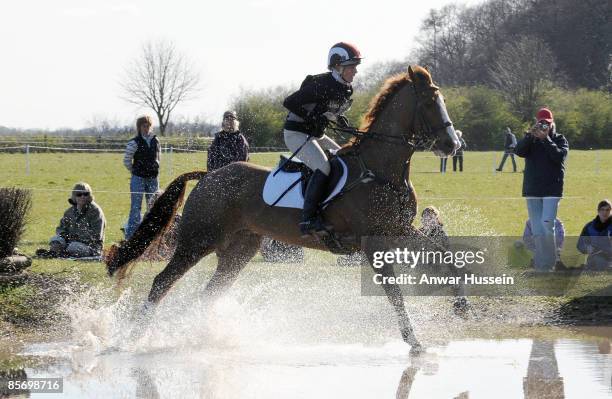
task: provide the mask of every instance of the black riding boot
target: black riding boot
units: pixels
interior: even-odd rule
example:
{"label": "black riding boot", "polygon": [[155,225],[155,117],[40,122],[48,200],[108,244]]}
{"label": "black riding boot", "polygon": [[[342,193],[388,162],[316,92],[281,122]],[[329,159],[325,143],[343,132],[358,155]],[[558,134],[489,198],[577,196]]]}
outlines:
{"label": "black riding boot", "polygon": [[324,193],[328,176],[327,176],[317,168],[309,180],[305,193],[303,212],[303,219],[299,226],[303,235],[309,235],[317,232],[326,230],[322,219],[318,212],[318,206]]}

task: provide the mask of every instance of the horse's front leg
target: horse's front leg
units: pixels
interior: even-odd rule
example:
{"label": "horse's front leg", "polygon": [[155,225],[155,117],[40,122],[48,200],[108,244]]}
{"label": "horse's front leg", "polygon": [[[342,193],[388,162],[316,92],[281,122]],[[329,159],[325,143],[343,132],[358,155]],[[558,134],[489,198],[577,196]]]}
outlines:
{"label": "horse's front leg", "polygon": [[395,274],[392,265],[385,265],[379,268],[374,266],[373,257],[374,252],[379,250],[367,244],[364,247],[365,252],[376,274],[380,274],[383,288],[398,317],[400,330],[403,340],[411,346],[411,352],[415,353],[421,351],[422,347],[416,337],[404,304],[403,295],[397,283],[389,283],[390,280],[394,281]]}

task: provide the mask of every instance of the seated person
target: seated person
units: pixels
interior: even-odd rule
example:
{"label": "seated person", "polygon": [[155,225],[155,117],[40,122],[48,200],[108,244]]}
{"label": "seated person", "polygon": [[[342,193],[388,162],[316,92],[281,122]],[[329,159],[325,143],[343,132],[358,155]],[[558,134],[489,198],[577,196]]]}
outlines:
{"label": "seated person", "polygon": [[91,188],[87,183],[81,182],[75,185],[68,201],[71,205],[65,212],[56,230],[56,235],[50,239],[50,250],[38,249],[37,255],[45,257],[88,257],[101,255],[104,239],[104,231],[106,223],[104,214],[99,205],[95,203]]}
{"label": "seated person", "polygon": [[447,234],[444,230],[440,217],[440,213],[437,208],[430,206],[423,209],[421,216],[421,226],[419,231],[431,239],[435,243],[445,248],[449,248],[449,239]]}
{"label": "seated person", "polygon": [[[554,224],[555,238],[555,243],[557,251],[557,268],[561,269],[565,267],[561,263],[560,258],[561,250],[562,250],[565,238],[565,232],[563,223],[557,217]],[[527,249],[533,253],[535,253],[535,242],[531,225],[529,218],[525,224],[523,235],[523,241],[524,245]],[[533,264],[533,259],[531,261]]]}
{"label": "seated person", "polygon": [[577,244],[577,249],[582,253],[588,255],[586,265],[586,269],[593,270],[610,270],[612,267],[612,218],[611,213],[612,205],[610,201],[606,199],[601,201],[598,205],[598,215],[591,221],[584,226]]}

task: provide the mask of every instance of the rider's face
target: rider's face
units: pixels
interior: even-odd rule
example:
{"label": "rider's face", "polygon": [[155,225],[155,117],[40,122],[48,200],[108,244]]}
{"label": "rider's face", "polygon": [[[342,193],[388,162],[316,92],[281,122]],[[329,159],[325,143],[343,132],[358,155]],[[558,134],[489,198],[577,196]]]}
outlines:
{"label": "rider's face", "polygon": [[356,74],[357,74],[357,65],[350,65],[342,67],[341,76],[346,82],[352,83]]}

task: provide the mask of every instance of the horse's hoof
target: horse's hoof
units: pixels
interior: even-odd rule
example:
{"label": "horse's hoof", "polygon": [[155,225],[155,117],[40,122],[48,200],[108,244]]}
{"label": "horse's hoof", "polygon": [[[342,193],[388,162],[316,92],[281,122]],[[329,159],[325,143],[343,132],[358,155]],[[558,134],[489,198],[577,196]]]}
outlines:
{"label": "horse's hoof", "polygon": [[417,356],[423,354],[425,351],[425,349],[420,343],[416,342],[411,345],[411,348],[409,354],[412,356]]}

